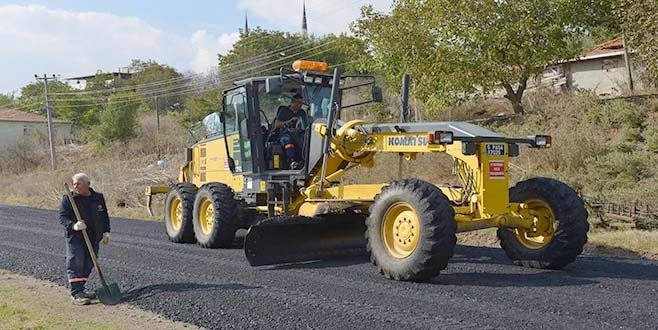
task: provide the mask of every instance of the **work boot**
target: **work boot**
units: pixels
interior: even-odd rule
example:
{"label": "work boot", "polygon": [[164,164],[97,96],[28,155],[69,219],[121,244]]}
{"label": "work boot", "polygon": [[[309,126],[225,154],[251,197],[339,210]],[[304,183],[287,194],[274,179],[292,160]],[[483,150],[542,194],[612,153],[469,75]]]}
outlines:
{"label": "work boot", "polygon": [[96,300],[97,298],[96,293],[92,291],[93,292],[88,292],[81,294],[84,297],[90,300]]}
{"label": "work boot", "polygon": [[76,295],[71,297],[72,304],[75,305],[89,305],[90,303],[90,299],[86,297],[84,293],[80,293],[82,294],[76,294]]}

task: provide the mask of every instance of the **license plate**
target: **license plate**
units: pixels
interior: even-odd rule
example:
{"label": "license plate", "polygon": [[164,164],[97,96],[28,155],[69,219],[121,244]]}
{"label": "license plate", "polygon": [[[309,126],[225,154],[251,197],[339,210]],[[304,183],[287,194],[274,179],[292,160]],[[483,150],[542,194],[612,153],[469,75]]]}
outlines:
{"label": "license plate", "polygon": [[505,145],[503,144],[486,144],[485,149],[485,154],[488,156],[501,156],[505,155]]}

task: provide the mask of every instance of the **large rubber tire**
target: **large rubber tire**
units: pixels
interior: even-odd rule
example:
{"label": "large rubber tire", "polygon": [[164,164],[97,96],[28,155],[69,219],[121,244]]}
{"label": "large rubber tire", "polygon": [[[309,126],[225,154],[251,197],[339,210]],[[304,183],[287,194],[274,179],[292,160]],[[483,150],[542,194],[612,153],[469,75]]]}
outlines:
{"label": "large rubber tire", "polygon": [[166,232],[170,241],[177,243],[190,243],[194,242],[193,217],[193,207],[197,188],[192,184],[184,182],[173,185],[167,194],[165,200],[164,219]]}
{"label": "large rubber tire", "polygon": [[454,211],[447,198],[438,188],[428,182],[413,179],[392,182],[379,193],[370,208],[370,214],[366,221],[367,228],[366,232],[367,248],[372,262],[378,269],[380,273],[391,279],[407,281],[426,281],[438,275],[447,265],[454,252],[457,225],[454,219]]}
{"label": "large rubber tire", "polygon": [[550,235],[543,235],[538,238],[528,238],[523,231],[518,229],[500,228],[497,233],[501,246],[512,261],[517,265],[536,268],[561,269],[573,261],[582,253],[583,247],[587,241],[587,234],[589,229],[588,214],[583,202],[576,192],[567,185],[554,179],[539,177],[520,182],[509,190],[510,202],[526,203],[533,208],[547,212],[552,218],[554,232]]}
{"label": "large rubber tire", "polygon": [[209,183],[202,186],[197,193],[194,204],[193,222],[194,232],[198,244],[205,248],[226,248],[231,246],[234,240],[236,232],[238,228],[242,212],[241,203],[235,199],[235,195],[232,189],[228,186],[222,183]]}

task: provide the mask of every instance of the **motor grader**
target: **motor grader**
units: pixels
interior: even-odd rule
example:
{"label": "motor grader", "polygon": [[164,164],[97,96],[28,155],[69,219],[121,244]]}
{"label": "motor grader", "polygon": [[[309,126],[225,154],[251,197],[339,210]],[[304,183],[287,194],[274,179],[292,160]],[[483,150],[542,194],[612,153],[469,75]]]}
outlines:
{"label": "motor grader", "polygon": [[[515,264],[532,267],[558,269],[574,261],[587,241],[588,226],[586,209],[576,192],[560,181],[541,177],[533,178],[509,187],[509,159],[519,155],[520,144],[535,148],[550,148],[551,136],[505,137],[479,126],[463,122],[367,123],[361,120],[341,121],[345,110],[353,106],[381,101],[381,90],[376,86],[374,77],[366,75],[345,75],[339,66],[330,75],[324,62],[296,61],[292,70],[281,69],[279,76],[255,77],[235,82],[235,86],[223,92],[222,109],[204,118],[205,136],[187,149],[185,162],[180,168],[178,184],[146,187],[149,210],[152,195],[164,193],[164,221],[168,238],[174,242],[196,242],[204,248],[225,248],[233,245],[237,229],[247,229],[243,247],[248,263],[255,266],[318,260],[336,256],[366,253],[380,272],[390,279],[420,281],[431,279],[447,266],[456,244],[456,233],[495,227],[502,247]],[[355,167],[372,168],[379,153],[394,153],[413,162],[418,153],[445,153],[453,158],[453,170],[461,184],[443,186],[412,178],[374,184],[348,184],[339,179]],[[291,94],[302,94],[308,109],[307,125],[288,128],[300,147],[305,161],[302,169],[286,169],[285,153],[278,140],[274,123],[277,113]],[[367,88],[366,100],[344,105],[346,90]]]}

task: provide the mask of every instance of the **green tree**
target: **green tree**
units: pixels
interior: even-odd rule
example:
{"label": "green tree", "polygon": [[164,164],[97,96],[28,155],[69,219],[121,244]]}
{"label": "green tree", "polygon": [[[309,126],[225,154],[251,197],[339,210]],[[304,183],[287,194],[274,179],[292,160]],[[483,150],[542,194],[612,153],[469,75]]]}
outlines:
{"label": "green tree", "polygon": [[440,0],[397,0],[390,15],[377,12],[370,6],[363,7],[360,18],[352,24],[352,28],[356,35],[364,40],[371,46],[375,59],[372,63],[374,68],[383,72],[390,86],[399,88],[402,74],[409,73],[413,78],[412,94],[431,108],[448,104],[474,93],[486,93],[498,88],[503,88],[516,113],[523,113],[522,99],[528,80],[548,65],[558,60],[572,57],[581,51],[578,41],[584,30],[584,24],[572,15],[574,5],[570,1],[560,0],[500,1]]}
{"label": "green tree", "polygon": [[243,34],[226,55],[218,55],[221,82],[223,87],[228,87],[233,81],[253,76],[274,75],[278,74],[281,67],[290,69],[293,62],[300,59],[323,61],[331,65],[342,64],[349,71],[361,71],[362,67],[358,64],[366,62],[368,55],[366,45],[362,40],[342,34],[338,35],[331,34],[321,37],[310,36],[306,38],[301,35],[278,31],[272,31],[256,28],[247,35]]}
{"label": "green tree", "polygon": [[181,95],[175,95],[189,88],[191,81],[183,79],[183,75],[173,68],[165,64],[161,64],[151,60],[146,61],[138,60],[133,60],[129,67],[131,72],[135,72],[129,80],[125,83],[127,87],[134,87],[133,91],[137,93],[140,99],[144,110],[151,110],[155,109],[156,103],[156,96],[164,96],[168,94],[174,94],[166,97],[158,97],[158,106],[162,109],[166,109],[182,101]]}
{"label": "green tree", "polygon": [[182,126],[187,127],[203,119],[207,115],[215,111],[219,111],[221,107],[222,97],[222,93],[221,89],[211,89],[197,95],[186,97],[183,104],[185,111],[177,114],[179,122]]}
{"label": "green tree", "polygon": [[658,2],[654,1],[634,1],[626,0],[623,7],[619,8],[617,16],[622,16],[622,28],[625,32],[627,44],[630,50],[636,52],[636,59],[646,67],[645,80],[654,84],[658,83],[658,57],[655,56],[658,52]]}
{"label": "green tree", "polygon": [[658,50],[658,2],[650,0],[573,0],[573,15],[579,17],[586,23],[588,34],[594,43],[598,44],[612,39],[625,37],[625,41],[628,47],[634,54],[633,59],[644,65],[647,69],[644,79],[655,84],[658,80],[658,59],[655,55]]}
{"label": "green tree", "polygon": [[100,114],[100,123],[95,130],[95,135],[93,138],[102,145],[107,145],[115,141],[126,142],[136,136],[138,125],[138,113],[139,101],[130,93],[121,93],[109,99]]}
{"label": "green tree", "polygon": [[0,92],[0,108],[7,107],[8,107],[15,103],[15,98],[13,94],[1,94]]}
{"label": "green tree", "polygon": [[[97,123],[97,118],[96,114],[99,108],[96,104],[97,100],[89,95],[79,94],[66,83],[59,81],[48,81],[49,100],[52,112],[54,118],[73,121],[74,123],[84,125],[91,125]],[[36,81],[21,88],[21,95],[18,99],[18,105],[21,110],[42,115],[46,115],[45,100],[45,93],[44,84],[40,81]]]}

